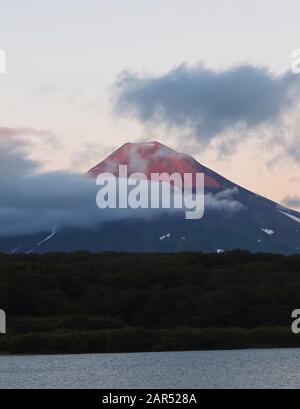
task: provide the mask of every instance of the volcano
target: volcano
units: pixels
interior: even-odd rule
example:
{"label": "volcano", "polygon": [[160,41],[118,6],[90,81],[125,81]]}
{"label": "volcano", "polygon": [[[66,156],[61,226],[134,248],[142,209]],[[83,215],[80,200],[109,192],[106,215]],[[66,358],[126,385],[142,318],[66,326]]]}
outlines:
{"label": "volcano", "polygon": [[70,226],[48,232],[0,239],[0,251],[17,253],[28,252],[40,253],[56,251],[75,251],[79,250],[96,251],[155,252],[171,252],[188,251],[221,253],[235,249],[247,250],[253,252],[268,252],[286,254],[300,253],[300,213],[282,206],[240,186],[198,163],[193,157],[176,151],[158,142],[147,143],[126,143],[101,162],[88,171],[86,177],[95,178],[102,173],[109,172],[118,177],[119,165],[128,165],[128,174],[143,172],[149,180],[152,173],[183,173],[205,173],[205,210],[204,217],[198,220],[186,220],[181,214],[172,212],[166,213],[159,212],[155,217],[133,217],[124,217],[113,220],[108,219],[87,228]]}

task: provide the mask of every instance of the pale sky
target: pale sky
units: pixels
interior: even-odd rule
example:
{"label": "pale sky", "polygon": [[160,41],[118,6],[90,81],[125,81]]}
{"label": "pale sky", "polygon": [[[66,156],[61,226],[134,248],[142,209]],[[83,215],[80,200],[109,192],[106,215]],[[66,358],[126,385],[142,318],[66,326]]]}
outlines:
{"label": "pale sky", "polygon": [[[133,142],[143,139],[157,140],[179,150],[186,150],[203,164],[245,187],[279,202],[287,195],[295,196],[299,193],[300,171],[299,162],[287,157],[280,158],[281,152],[275,148],[270,149],[259,141],[264,132],[275,132],[262,128],[251,130],[256,139],[250,138],[231,155],[220,158],[212,146],[198,149],[166,129],[145,127],[134,119],[117,117],[113,112],[113,86],[122,71],[127,70],[146,75],[161,75],[185,62],[191,65],[201,62],[211,69],[225,70],[245,62],[269,68],[275,75],[291,69],[293,50],[300,48],[300,0],[80,0],[24,1],[16,0],[0,1],[0,49],[5,50],[7,57],[7,74],[0,74],[0,127],[15,128],[30,128],[50,131],[55,137],[56,143],[51,145],[42,139],[34,141],[31,156],[42,161],[46,170],[67,169],[85,171],[105,157],[111,150],[128,141]],[[287,138],[298,138],[296,124],[298,120],[298,110],[292,113],[293,125],[285,124],[280,131]]]}

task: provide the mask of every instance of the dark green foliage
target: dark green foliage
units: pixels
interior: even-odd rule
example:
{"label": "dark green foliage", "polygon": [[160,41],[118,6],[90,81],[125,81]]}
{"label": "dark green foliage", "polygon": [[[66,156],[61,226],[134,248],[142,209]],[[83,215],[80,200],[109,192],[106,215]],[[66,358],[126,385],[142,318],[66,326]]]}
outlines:
{"label": "dark green foliage", "polygon": [[252,254],[240,251],[235,251],[221,255],[194,253],[162,254],[89,253],[79,252],[70,254],[60,253],[41,255],[12,255],[0,254],[0,308],[7,312],[8,335],[0,335],[0,351],[18,353],[63,352],[122,352],[252,347],[275,346],[300,346],[300,337],[291,334],[291,312],[300,307],[300,255],[284,256],[272,254]]}

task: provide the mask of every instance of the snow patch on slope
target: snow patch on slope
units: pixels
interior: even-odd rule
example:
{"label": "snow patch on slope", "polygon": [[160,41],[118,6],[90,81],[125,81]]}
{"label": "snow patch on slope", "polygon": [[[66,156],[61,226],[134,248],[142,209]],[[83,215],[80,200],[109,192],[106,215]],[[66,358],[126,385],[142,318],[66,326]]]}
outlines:
{"label": "snow patch on slope", "polygon": [[299,223],[300,223],[300,218],[299,218],[295,216],[282,211],[278,211],[281,213],[285,215],[291,219]]}
{"label": "snow patch on slope", "polygon": [[55,236],[56,232],[56,226],[54,226],[54,227],[51,234],[44,239],[38,243],[38,246],[42,246],[41,245],[49,240]]}
{"label": "snow patch on slope", "polygon": [[52,233],[38,243],[37,246],[27,251],[26,254],[30,254],[34,252],[37,249],[43,244],[48,241],[56,235],[56,226],[54,226],[52,230]]}
{"label": "snow patch on slope", "polygon": [[168,239],[172,236],[171,235],[170,233],[165,234],[167,235],[160,236],[159,240],[162,241],[166,239]]}
{"label": "snow patch on slope", "polygon": [[270,229],[266,228],[261,228],[262,231],[266,233],[266,234],[271,236],[272,235],[274,234],[274,231]]}

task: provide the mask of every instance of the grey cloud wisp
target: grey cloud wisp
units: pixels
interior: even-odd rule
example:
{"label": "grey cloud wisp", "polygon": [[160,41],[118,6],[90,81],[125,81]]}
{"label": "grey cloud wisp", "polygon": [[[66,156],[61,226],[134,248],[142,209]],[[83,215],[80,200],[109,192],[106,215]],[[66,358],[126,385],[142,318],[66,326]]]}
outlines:
{"label": "grey cloud wisp", "polygon": [[214,71],[201,65],[191,68],[184,64],[162,75],[154,77],[142,76],[128,72],[123,72],[115,86],[117,93],[115,110],[119,114],[131,116],[146,124],[163,124],[172,128],[189,129],[201,143],[208,143],[217,135],[226,129],[240,124],[248,128],[254,127],[266,122],[271,122],[279,118],[283,112],[293,107],[300,97],[300,77],[290,72],[276,76],[265,68],[248,65],[242,65],[222,71]]}
{"label": "grey cloud wisp", "polygon": [[48,131],[38,130],[31,128],[14,128],[0,127],[0,177],[12,177],[13,175],[30,174],[38,169],[39,164],[35,161],[28,158],[26,152],[30,151],[33,145],[31,138],[33,137],[43,140],[45,144],[54,144],[54,135]]}
{"label": "grey cloud wisp", "polygon": [[289,207],[294,208],[300,208],[300,196],[288,196],[283,199],[283,204]]}

